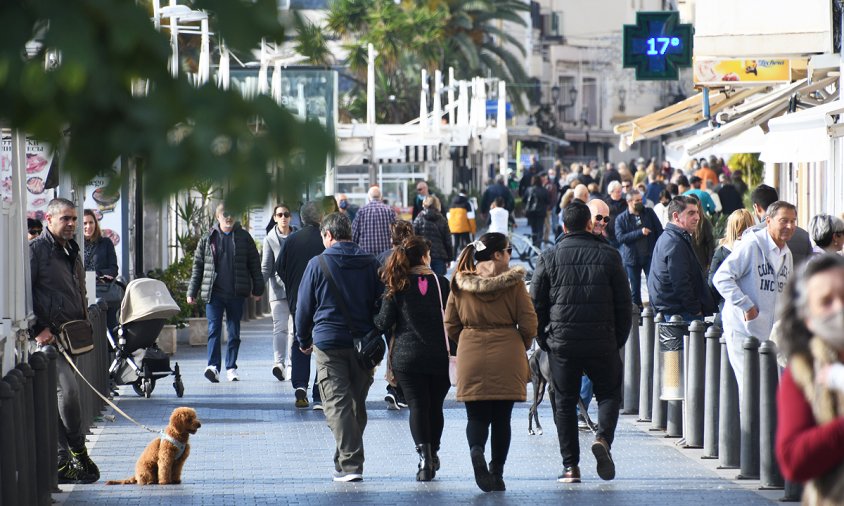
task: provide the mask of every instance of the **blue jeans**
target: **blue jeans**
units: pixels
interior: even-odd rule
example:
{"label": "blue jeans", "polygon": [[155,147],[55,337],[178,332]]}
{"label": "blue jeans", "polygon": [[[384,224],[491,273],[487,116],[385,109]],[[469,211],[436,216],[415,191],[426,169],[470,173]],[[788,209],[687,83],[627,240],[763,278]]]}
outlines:
{"label": "blue jeans", "polygon": [[[291,384],[294,389],[302,388],[307,391],[310,377],[311,367],[311,355],[307,355],[301,352],[298,341],[293,338],[290,351],[291,369]],[[312,396],[313,402],[321,402],[321,397],[316,379],[316,371],[312,387]],[[295,311],[292,311],[294,322],[294,335],[295,333]]]}
{"label": "blue jeans", "polygon": [[641,289],[642,279],[641,274],[644,269],[646,279],[649,276],[650,264],[648,261],[645,265],[639,266],[624,265],[630,282],[633,302],[642,308]]}
{"label": "blue jeans", "polygon": [[236,362],[240,344],[240,324],[243,313],[244,297],[237,296],[231,297],[224,297],[212,294],[210,300],[206,305],[206,315],[208,322],[208,365],[216,367],[219,372],[221,368],[221,339],[223,315],[225,311],[228,339],[226,358],[226,369],[237,369]]}
{"label": "blue jeans", "polygon": [[430,267],[434,273],[444,276],[446,275],[446,261],[442,259],[431,259]]}
{"label": "blue jeans", "polygon": [[[584,407],[588,410],[591,401],[593,396],[593,385],[591,381],[587,375],[583,375],[581,381],[580,397],[583,403]],[[579,405],[577,409],[579,415],[580,411]]]}

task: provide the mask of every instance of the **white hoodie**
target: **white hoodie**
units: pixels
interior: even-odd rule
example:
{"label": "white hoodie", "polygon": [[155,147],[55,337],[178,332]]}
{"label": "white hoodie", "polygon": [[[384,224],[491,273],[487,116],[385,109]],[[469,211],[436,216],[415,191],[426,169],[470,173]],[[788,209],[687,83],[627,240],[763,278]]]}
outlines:
{"label": "white hoodie", "polygon": [[[733,251],[724,261],[714,275],[713,283],[725,300],[722,318],[730,359],[740,390],[742,385],[743,359],[743,342],[746,337],[753,336],[764,342],[769,338],[776,317],[777,303],[787,281],[793,270],[792,255],[788,247],[784,246],[782,257],[778,258],[775,246],[766,228],[761,228],[744,234],[741,240],[735,243]],[[760,314],[753,321],[745,322],[744,314],[754,306]]]}

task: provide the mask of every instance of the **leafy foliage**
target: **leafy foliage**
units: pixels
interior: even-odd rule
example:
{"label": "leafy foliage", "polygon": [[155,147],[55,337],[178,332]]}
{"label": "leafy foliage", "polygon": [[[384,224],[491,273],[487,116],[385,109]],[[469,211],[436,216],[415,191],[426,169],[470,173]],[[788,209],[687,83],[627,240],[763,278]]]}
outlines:
{"label": "leafy foliage", "polygon": [[[228,184],[227,202],[236,209],[261,201],[273,187],[291,201],[303,182],[324,170],[326,154],[334,143],[317,122],[300,122],[266,95],[247,100],[235,91],[225,91],[210,83],[196,88],[182,75],[174,79],[167,69],[170,51],[166,35],[156,31],[144,6],[120,0],[53,0],[0,2],[0,121],[56,146],[63,145],[63,164],[80,182],[87,181],[122,155],[138,157],[150,197],[162,198],[203,179]],[[275,0],[194,0],[193,7],[210,11],[213,30],[235,51],[246,52],[257,46],[261,39],[284,40],[284,31],[278,20]],[[34,59],[23,58],[28,41],[38,39],[44,44]],[[275,162],[284,167],[282,180],[273,180],[267,167]],[[45,68],[45,52],[58,51],[57,65]],[[148,88],[146,95],[137,93],[138,88]]]}
{"label": "leafy foliage", "polygon": [[763,177],[764,165],[759,158],[759,153],[746,153],[742,154],[734,154],[729,158],[728,165],[732,171],[741,170],[745,181],[749,188],[754,188],[762,182]]}
{"label": "leafy foliage", "polygon": [[169,290],[171,295],[180,308],[180,312],[167,322],[171,324],[182,325],[189,317],[200,317],[204,316],[205,302],[198,300],[194,305],[190,305],[186,302],[188,282],[190,277],[193,261],[193,256],[186,256],[176,262],[171,264],[165,269],[155,269],[147,273],[148,277],[162,281]]}

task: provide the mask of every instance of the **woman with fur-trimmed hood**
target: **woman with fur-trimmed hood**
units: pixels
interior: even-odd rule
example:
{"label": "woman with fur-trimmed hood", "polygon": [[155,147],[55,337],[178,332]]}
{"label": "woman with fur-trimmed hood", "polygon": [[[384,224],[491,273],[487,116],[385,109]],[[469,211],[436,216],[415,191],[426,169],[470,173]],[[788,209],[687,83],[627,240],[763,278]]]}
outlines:
{"label": "woman with fur-trimmed hood", "polygon": [[788,357],[788,366],[782,374],[778,394],[778,422],[776,440],[776,453],[783,475],[791,481],[806,482],[802,500],[802,504],[821,505],[844,504],[844,257],[832,253],[812,258],[800,268],[797,275],[787,284],[781,322],[780,339],[783,350]]}
{"label": "woman with fur-trimmed hood", "polygon": [[[461,254],[453,277],[445,314],[445,325],[449,338],[458,344],[458,363],[457,400],[465,403],[468,418],[467,435],[476,482],[483,491],[504,490],[503,470],[510,444],[510,418],[514,402],[526,400],[526,385],[529,379],[528,361],[525,353],[537,332],[537,318],[524,281],[525,271],[522,267],[509,268],[511,250],[507,237],[500,233],[487,233],[468,245]],[[490,426],[492,427],[492,458],[488,469],[484,453]]]}

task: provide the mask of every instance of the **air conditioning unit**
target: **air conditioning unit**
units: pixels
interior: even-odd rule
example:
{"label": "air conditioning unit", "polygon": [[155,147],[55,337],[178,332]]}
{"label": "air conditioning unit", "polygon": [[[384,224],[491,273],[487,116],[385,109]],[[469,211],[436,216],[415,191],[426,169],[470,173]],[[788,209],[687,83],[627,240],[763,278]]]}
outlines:
{"label": "air conditioning unit", "polygon": [[561,28],[562,13],[556,12],[546,14],[542,15],[542,27],[543,25],[542,33],[544,37],[558,38],[557,37],[562,37]]}

